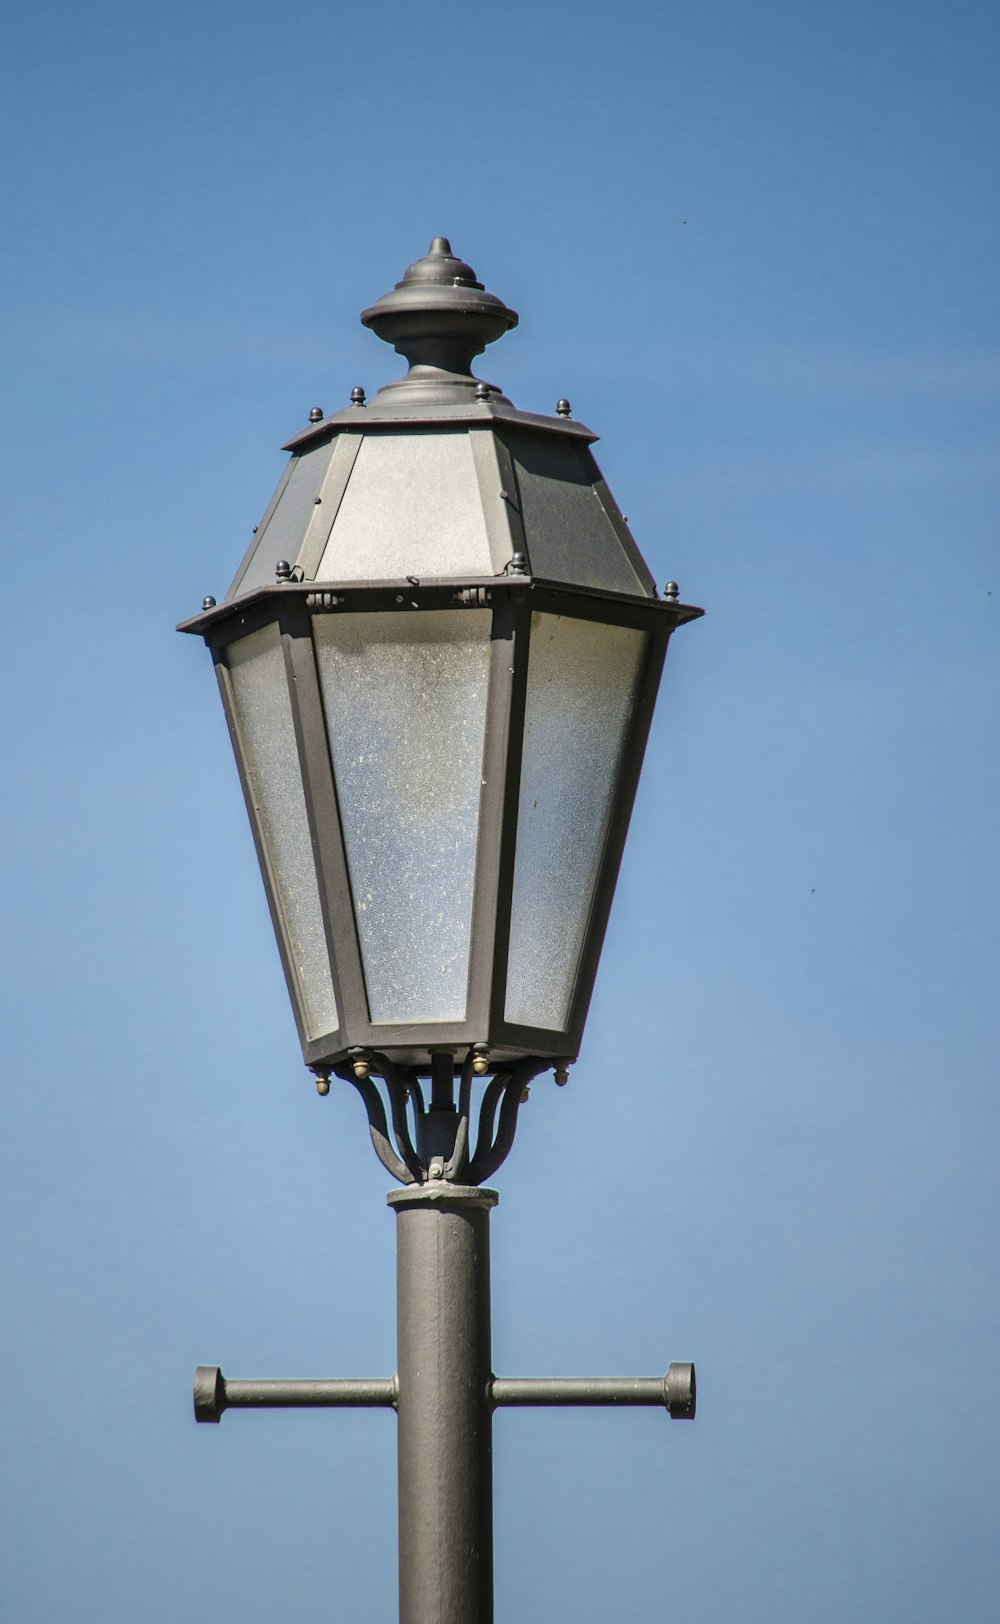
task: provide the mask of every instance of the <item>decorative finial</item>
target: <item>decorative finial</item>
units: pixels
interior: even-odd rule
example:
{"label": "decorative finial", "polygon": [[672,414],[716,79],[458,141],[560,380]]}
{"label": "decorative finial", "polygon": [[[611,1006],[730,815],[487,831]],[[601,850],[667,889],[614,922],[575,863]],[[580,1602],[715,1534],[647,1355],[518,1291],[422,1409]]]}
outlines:
{"label": "decorative finial", "polygon": [[570,417],[572,410],[570,401],[565,398],[561,398],[557,401],[556,408],[556,412],[558,416],[565,418]]}
{"label": "decorative finial", "polygon": [[202,611],[206,612],[217,606],[217,601],[214,596],[208,595],[203,598],[202,605]]}
{"label": "decorative finial", "polygon": [[318,406],[313,406],[308,413],[310,423],[316,423],[322,421],[324,414],[322,407]]}
{"label": "decorative finial", "polygon": [[291,566],[288,560],[280,560],[276,563],[275,570],[275,574],[277,582],[287,582],[291,580]]}
{"label": "decorative finial", "polygon": [[517,324],[519,316],[498,297],[486,291],[472,267],[454,254],[447,237],[434,237],[425,256],[411,265],[394,288],[361,313],[362,323],[395,348],[411,364],[408,377],[388,386],[391,399],[401,399],[399,391],[405,390],[407,398],[432,402],[467,399],[476,389],[470,366],[475,356]]}
{"label": "decorative finial", "polygon": [[351,391],[350,397],[353,407],[364,407],[366,403],[366,393],[363,387],[359,386],[355,386]]}
{"label": "decorative finial", "polygon": [[492,392],[490,386],[486,383],[481,381],[476,384],[474,393],[477,401],[486,402],[489,400]]}
{"label": "decorative finial", "polygon": [[664,593],[666,602],[676,603],[679,599],[679,593],[680,591],[678,583],[674,581],[668,581],[665,586]]}

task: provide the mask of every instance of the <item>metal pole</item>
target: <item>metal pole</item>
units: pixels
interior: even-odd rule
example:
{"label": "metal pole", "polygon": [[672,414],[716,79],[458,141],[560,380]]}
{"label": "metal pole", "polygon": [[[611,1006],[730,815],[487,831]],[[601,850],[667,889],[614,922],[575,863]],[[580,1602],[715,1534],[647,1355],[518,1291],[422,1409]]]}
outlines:
{"label": "metal pole", "polygon": [[499,1198],[494,1190],[432,1181],[390,1192],[387,1200],[397,1213],[397,1367],[400,1624],[493,1624],[491,1363],[489,1213]]}

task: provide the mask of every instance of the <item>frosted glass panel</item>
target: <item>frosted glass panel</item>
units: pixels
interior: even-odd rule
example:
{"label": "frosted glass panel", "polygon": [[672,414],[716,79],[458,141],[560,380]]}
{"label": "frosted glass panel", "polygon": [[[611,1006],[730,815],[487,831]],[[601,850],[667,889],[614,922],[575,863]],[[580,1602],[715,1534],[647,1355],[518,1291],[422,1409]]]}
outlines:
{"label": "frosted glass panel", "polygon": [[505,1015],[510,1022],[556,1029],[566,1026],[593,893],[647,643],[644,632],[536,612],[532,620]]}
{"label": "frosted glass panel", "polygon": [[494,574],[469,433],[410,433],[367,434],[363,440],[316,577],[317,581],[420,578]]}
{"label": "frosted glass panel", "polygon": [[554,443],[546,438],[524,435],[512,438],[523,517],[533,574],[543,577],[632,594],[647,594],[647,587],[641,583],[590,481],[596,475],[591,462],[572,442]]}
{"label": "frosted glass panel", "polygon": [[295,564],[315,509],[315,500],[319,493],[336,445],[336,440],[309,449],[293,458],[288,480],[267,523],[256,538],[256,546],[244,573],[228,594],[231,599],[236,589],[241,594],[254,588],[274,585],[276,564],[283,559]]}
{"label": "frosted glass panel", "polygon": [[271,625],[230,644],[225,653],[232,678],[237,719],[246,754],[246,769],[275,883],[303,1024],[310,1039],[337,1029],[338,1020],[299,766],[278,627]]}
{"label": "frosted glass panel", "polygon": [[461,1021],[466,1009],[473,891],[484,746],[491,614],[484,610],[316,616],[314,634],[371,1015],[373,1022]]}

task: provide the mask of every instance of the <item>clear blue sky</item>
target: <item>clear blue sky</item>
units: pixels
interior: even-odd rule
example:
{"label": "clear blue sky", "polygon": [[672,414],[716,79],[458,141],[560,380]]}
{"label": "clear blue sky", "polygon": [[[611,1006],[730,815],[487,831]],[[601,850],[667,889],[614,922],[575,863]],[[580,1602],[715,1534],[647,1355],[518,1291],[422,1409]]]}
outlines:
{"label": "clear blue sky", "polygon": [[3,150],[4,588],[3,1002],[4,1616],[12,1624],[224,1624],[391,1619],[395,1604],[394,1422],[382,1413],[229,1415],[219,1428],[195,1428],[188,1399],[194,1364],[219,1361],[231,1375],[383,1375],[394,1368],[393,1226],[357,1099],[345,1087],[321,1102],[301,1064],[207,654],[171,627],[227,583],[283,465],[279,447],[317,402],[330,411],[395,374],[396,358],[358,325],[357,314],[442,232],[523,319],[486,370],[524,409],[550,411],[561,394],[603,436],[597,454],[653,568],[709,613],[675,640],[583,1055],[567,1090],[536,1084],[494,1221],[496,1369],[503,1374],[657,1373],[673,1358],[698,1360],[702,1412],[687,1428],[650,1413],[501,1413],[495,1426],[499,1624],[674,1620],[689,1624],[994,1624],[998,1603],[998,641],[998,13],[971,0],[455,5],[37,3],[7,17],[0,87]]}

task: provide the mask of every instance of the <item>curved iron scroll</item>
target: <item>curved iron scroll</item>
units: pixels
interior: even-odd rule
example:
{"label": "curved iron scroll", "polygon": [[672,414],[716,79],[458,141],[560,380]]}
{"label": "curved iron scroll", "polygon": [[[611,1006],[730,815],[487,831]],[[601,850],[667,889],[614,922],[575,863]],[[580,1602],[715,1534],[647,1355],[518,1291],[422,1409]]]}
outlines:
{"label": "curved iron scroll", "polygon": [[[437,1180],[476,1186],[492,1175],[506,1159],[514,1143],[519,1111],[528,1084],[541,1073],[560,1063],[531,1057],[494,1074],[486,1086],[480,1105],[475,1150],[470,1155],[470,1131],[476,1052],[470,1048],[459,1075],[452,1150],[450,1156],[423,1157],[417,1148],[425,1143],[425,1129],[429,1112],[420,1083],[414,1072],[400,1072],[388,1057],[375,1051],[332,1069],[357,1090],[366,1108],[372,1145],[382,1164],[395,1180],[407,1185]],[[377,1076],[384,1085],[389,1109],[374,1080]]]}
{"label": "curved iron scroll", "polygon": [[[531,1058],[523,1061],[511,1071],[500,1076],[501,1088],[494,1095],[490,1110],[486,1111],[486,1097],[483,1103],[476,1152],[468,1171],[468,1183],[480,1184],[497,1170],[509,1154],[515,1138],[519,1110],[529,1083],[542,1072],[550,1068],[553,1062]],[[500,1103],[499,1122],[494,1138],[493,1131],[493,1120],[498,1099]],[[487,1091],[488,1095],[499,1079],[494,1077]]]}
{"label": "curved iron scroll", "polygon": [[396,1154],[389,1137],[385,1105],[377,1088],[370,1078],[358,1076],[350,1066],[339,1066],[333,1069],[337,1075],[354,1086],[360,1095],[366,1108],[372,1145],[381,1163],[391,1175],[401,1183],[408,1184],[420,1182],[419,1172],[415,1170]]}

